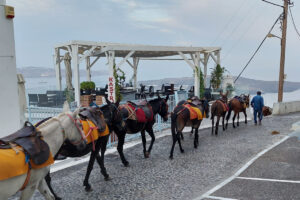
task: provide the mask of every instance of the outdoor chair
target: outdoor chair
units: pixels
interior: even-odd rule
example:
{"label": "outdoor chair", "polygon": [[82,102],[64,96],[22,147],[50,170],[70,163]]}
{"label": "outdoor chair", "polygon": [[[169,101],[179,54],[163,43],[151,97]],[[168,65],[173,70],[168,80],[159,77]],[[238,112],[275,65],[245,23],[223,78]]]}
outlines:
{"label": "outdoor chair", "polygon": [[38,94],[38,102],[37,106],[40,107],[49,107],[50,105],[48,101],[48,97],[47,94]]}
{"label": "outdoor chair", "polygon": [[38,102],[38,95],[36,94],[28,94],[29,102],[29,106],[34,105],[32,106],[37,106]]}

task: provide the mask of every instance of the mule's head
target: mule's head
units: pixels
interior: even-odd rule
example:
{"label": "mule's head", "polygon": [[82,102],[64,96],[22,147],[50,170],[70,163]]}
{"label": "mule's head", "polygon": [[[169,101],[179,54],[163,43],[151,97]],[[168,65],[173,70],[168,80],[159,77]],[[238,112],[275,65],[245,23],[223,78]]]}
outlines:
{"label": "mule's head", "polygon": [[250,94],[246,95],[244,95],[243,98],[244,103],[245,102],[247,108],[249,108],[250,100]]}
{"label": "mule's head", "polygon": [[220,91],[220,97],[223,102],[227,103],[228,101],[228,96],[229,92],[227,91],[224,95],[223,92]]}
{"label": "mule's head", "polygon": [[125,129],[125,124],[123,121],[123,119],[121,113],[118,108],[119,104],[119,102],[113,103],[106,99],[107,104],[100,107],[101,111],[103,112],[104,118],[107,124],[112,131],[114,129],[121,130]]}
{"label": "mule's head", "polygon": [[199,101],[201,101],[205,114],[206,118],[209,118],[209,109],[210,107],[208,101],[206,99],[202,99]]}
{"label": "mule's head", "polygon": [[65,140],[67,140],[72,144],[76,146],[78,150],[81,150],[85,148],[86,146],[86,141],[84,138],[83,130],[82,125],[80,122],[79,115],[79,108],[74,111],[73,113],[69,111],[66,111],[64,107],[64,109],[65,119],[61,121],[62,128],[63,126],[64,128]]}
{"label": "mule's head", "polygon": [[155,109],[159,110],[158,111],[158,114],[162,117],[164,121],[167,121],[168,119],[168,106],[167,102],[169,98],[169,96],[168,94],[166,98],[161,98],[159,95],[158,98],[159,99],[153,100],[157,102],[157,103],[153,105],[159,107]]}

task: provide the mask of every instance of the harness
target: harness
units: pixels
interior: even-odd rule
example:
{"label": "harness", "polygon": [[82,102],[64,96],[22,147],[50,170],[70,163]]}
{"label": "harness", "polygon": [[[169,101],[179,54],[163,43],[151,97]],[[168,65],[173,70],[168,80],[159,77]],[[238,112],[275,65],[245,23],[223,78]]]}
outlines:
{"label": "harness", "polygon": [[[30,162],[29,159],[28,155],[25,152],[26,159],[25,159],[28,164],[28,170],[26,178],[21,188],[20,189],[21,191],[25,189],[28,184],[29,181],[31,176],[31,171],[32,167]],[[74,142],[70,141],[70,143],[74,145],[78,144],[83,140],[85,140],[84,135],[78,125],[77,122],[78,119],[73,119],[72,115],[66,114],[71,120],[75,125],[77,129],[81,134],[82,137],[80,141],[78,142]],[[59,125],[62,131],[63,137],[65,141],[66,137],[65,131],[59,120],[55,117],[52,118],[60,123],[59,124]],[[42,124],[43,123],[48,120],[48,119],[46,120],[42,120],[42,122],[38,122],[37,125],[38,126]]]}

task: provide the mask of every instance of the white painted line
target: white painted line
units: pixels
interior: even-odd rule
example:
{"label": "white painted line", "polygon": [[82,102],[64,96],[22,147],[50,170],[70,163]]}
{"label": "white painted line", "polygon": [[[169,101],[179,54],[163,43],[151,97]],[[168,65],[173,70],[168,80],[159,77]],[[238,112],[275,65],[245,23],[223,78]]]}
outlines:
{"label": "white painted line", "polygon": [[204,198],[206,198],[211,194],[218,190],[230,182],[235,178],[237,177],[244,171],[256,160],[261,156],[270,150],[283,142],[289,138],[289,136],[285,136],[284,138],[270,146],[264,150],[260,152],[250,160],[242,167],[235,173],[230,177],[225,180],[199,197],[198,197],[193,200],[200,200]]}
{"label": "white painted line", "polygon": [[228,198],[213,196],[207,196],[206,198],[214,199],[221,200],[238,200],[236,199]]}
{"label": "white painted line", "polygon": [[263,181],[275,182],[290,183],[300,183],[300,181],[291,180],[287,180],[273,179],[258,178],[248,177],[236,177],[236,179],[252,180]]}

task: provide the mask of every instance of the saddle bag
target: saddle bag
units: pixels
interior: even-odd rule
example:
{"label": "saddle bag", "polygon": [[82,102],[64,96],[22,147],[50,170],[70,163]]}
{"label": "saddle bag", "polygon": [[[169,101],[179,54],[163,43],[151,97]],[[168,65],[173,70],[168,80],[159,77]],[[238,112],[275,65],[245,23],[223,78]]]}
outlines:
{"label": "saddle bag", "polygon": [[48,144],[44,141],[41,138],[40,132],[38,132],[34,126],[29,122],[25,122],[24,127],[19,130],[13,134],[10,135],[3,138],[0,138],[0,149],[7,149],[12,148],[10,144],[16,144],[20,146],[24,149],[25,153],[26,154],[27,154],[34,164],[39,165],[43,164],[44,163],[48,160],[50,154],[50,150]]}

